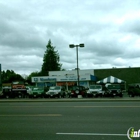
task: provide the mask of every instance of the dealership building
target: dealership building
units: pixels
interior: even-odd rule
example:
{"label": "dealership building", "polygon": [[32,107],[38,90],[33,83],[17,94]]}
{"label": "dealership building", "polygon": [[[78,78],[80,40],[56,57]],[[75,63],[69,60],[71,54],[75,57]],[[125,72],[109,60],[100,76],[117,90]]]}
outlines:
{"label": "dealership building", "polygon": [[[116,68],[97,69],[91,69],[83,70],[79,70],[79,84],[86,87],[90,87],[88,86],[97,83],[97,81],[101,80],[101,81],[105,78],[112,76],[117,78],[118,79],[122,79],[120,80],[125,81],[125,84],[128,85],[132,83],[140,83],[140,67],[134,67],[118,68],[114,67]],[[35,82],[37,86],[53,86],[57,85],[61,86],[65,86],[67,87],[71,85],[76,85],[77,83],[77,70],[67,70],[65,71],[51,71],[49,72],[49,76],[42,76],[32,77],[32,81],[34,84]]]}
{"label": "dealership building", "polygon": [[[35,82],[37,86],[46,86],[44,87],[51,86],[66,86],[68,89],[68,86],[77,85],[78,78],[77,74],[77,70],[68,70],[66,71],[49,71],[49,76],[40,76],[32,77],[32,81],[34,84]],[[86,87],[89,87],[89,85],[94,84],[97,80],[96,76],[94,76],[94,71],[93,69],[90,69],[86,70],[79,70],[79,85]]]}

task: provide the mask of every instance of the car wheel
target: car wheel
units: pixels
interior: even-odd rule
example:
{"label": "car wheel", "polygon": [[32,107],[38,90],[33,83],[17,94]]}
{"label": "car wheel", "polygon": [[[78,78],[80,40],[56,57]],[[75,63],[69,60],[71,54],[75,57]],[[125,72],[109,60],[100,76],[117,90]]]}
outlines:
{"label": "car wheel", "polygon": [[9,95],[6,95],[6,99],[9,99]]}
{"label": "car wheel", "polygon": [[22,95],[18,95],[18,98],[22,98]]}
{"label": "car wheel", "polygon": [[123,94],[120,94],[120,97],[123,97]]}
{"label": "car wheel", "polygon": [[130,97],[134,97],[134,93],[133,95],[132,93]]}

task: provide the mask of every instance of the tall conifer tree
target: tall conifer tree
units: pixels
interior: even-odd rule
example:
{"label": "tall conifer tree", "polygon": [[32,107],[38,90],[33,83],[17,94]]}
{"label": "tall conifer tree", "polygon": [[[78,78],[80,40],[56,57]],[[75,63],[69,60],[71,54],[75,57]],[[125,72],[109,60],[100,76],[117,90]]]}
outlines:
{"label": "tall conifer tree", "polygon": [[47,76],[49,71],[57,71],[61,70],[61,66],[63,66],[59,63],[60,59],[58,51],[55,51],[55,47],[53,46],[52,45],[51,40],[49,40],[47,45],[46,46],[46,50],[44,55],[42,67],[41,72],[42,75],[46,75]]}

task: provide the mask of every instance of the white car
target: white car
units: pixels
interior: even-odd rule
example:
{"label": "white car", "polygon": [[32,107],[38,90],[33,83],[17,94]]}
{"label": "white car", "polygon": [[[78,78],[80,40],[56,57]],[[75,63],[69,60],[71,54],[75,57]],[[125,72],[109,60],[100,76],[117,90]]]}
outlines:
{"label": "white car", "polygon": [[103,88],[102,85],[90,85],[90,86],[87,92],[87,96],[90,97],[98,97],[98,96],[102,97],[104,94]]}
{"label": "white car", "polygon": [[27,92],[28,95],[32,94],[32,88],[28,86],[26,86]]}
{"label": "white car", "polygon": [[45,96],[48,97],[58,97],[58,98],[66,96],[65,95],[65,90],[60,86],[53,86],[48,89],[50,90],[46,92]]}

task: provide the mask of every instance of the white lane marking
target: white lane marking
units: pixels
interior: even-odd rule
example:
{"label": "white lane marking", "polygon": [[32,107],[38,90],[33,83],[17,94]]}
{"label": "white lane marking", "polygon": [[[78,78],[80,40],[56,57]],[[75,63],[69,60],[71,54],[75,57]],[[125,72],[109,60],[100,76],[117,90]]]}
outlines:
{"label": "white lane marking", "polygon": [[56,117],[63,116],[61,114],[0,114],[0,117]]}
{"label": "white lane marking", "polygon": [[73,106],[76,108],[140,108],[140,106]]}
{"label": "white lane marking", "polygon": [[101,133],[55,133],[58,135],[88,135],[101,136],[127,136],[127,134],[115,134]]}

